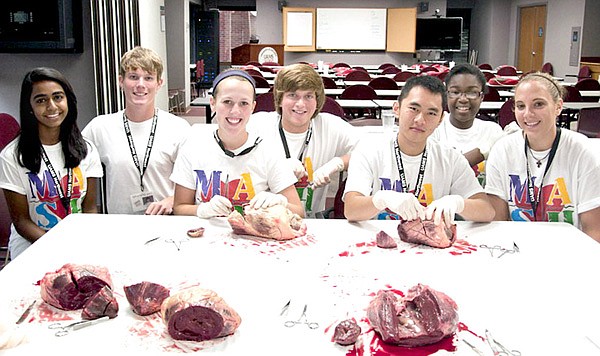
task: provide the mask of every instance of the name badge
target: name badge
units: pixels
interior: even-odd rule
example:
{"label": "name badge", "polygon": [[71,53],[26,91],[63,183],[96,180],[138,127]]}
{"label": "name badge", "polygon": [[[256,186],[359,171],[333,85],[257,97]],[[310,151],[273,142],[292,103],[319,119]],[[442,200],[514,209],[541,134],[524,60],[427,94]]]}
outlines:
{"label": "name badge", "polygon": [[152,192],[142,192],[140,193],[131,195],[130,197],[132,209],[135,212],[145,211],[152,202],[156,201]]}

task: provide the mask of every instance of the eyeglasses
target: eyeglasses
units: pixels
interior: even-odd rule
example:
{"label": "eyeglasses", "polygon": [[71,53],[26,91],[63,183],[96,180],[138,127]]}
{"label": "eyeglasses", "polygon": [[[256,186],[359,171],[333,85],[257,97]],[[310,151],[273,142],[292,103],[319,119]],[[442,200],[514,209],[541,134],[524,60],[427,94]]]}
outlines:
{"label": "eyeglasses", "polygon": [[465,95],[467,99],[476,99],[480,97],[483,93],[482,91],[476,92],[465,92],[453,91],[449,91],[447,92],[448,98],[455,99],[460,97],[463,95]]}

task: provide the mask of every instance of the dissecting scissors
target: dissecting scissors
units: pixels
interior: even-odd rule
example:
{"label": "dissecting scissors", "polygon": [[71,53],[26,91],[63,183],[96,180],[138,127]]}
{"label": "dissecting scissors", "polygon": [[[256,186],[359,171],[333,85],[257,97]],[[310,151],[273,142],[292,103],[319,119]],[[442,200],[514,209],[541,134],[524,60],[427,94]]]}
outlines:
{"label": "dissecting scissors", "polygon": [[492,351],[494,356],[521,356],[521,352],[517,350],[510,350],[493,338],[489,330],[486,330],[485,333],[486,337],[486,341],[487,341]]}
{"label": "dissecting scissors", "polygon": [[50,324],[48,327],[50,329],[58,329],[55,334],[55,336],[60,337],[65,336],[69,334],[71,330],[73,331],[81,329],[85,327],[93,325],[109,319],[108,315],[100,318],[92,320],[84,320],[75,322],[70,324],[64,325],[57,323]]}
{"label": "dissecting scissors", "polygon": [[501,245],[490,246],[483,244],[479,245],[480,248],[484,248],[489,250],[491,257],[494,257],[494,251],[496,250],[501,252],[501,254],[496,258],[501,258],[503,255],[507,253],[512,254],[519,252],[519,249],[517,245],[513,241],[513,247],[512,249],[508,249],[500,246]]}
{"label": "dissecting scissors", "polygon": [[298,319],[299,320],[291,320],[285,321],[284,325],[287,327],[292,327],[298,324],[303,324],[307,325],[310,329],[315,329],[319,327],[319,324],[315,322],[309,322],[306,317],[307,305],[305,304],[303,311],[301,315]]}
{"label": "dissecting scissors", "polygon": [[165,241],[166,243],[170,243],[174,244],[178,251],[180,251],[182,243],[187,242],[190,240],[186,238],[187,239],[182,239],[177,241],[173,239],[166,239]]}

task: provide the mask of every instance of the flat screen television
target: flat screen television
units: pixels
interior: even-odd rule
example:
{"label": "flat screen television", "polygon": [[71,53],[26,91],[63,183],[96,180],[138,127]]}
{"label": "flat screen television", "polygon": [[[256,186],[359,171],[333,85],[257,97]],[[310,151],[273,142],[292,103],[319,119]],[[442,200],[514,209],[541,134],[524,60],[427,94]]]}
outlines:
{"label": "flat screen television", "polygon": [[432,18],[417,18],[416,39],[416,50],[432,50],[455,51],[461,51],[462,23],[462,17],[452,17],[440,18],[434,17]]}
{"label": "flat screen television", "polygon": [[46,0],[42,1],[28,0],[3,0],[0,9],[0,52],[26,53],[33,52],[78,53],[83,52],[82,15],[82,0]]}

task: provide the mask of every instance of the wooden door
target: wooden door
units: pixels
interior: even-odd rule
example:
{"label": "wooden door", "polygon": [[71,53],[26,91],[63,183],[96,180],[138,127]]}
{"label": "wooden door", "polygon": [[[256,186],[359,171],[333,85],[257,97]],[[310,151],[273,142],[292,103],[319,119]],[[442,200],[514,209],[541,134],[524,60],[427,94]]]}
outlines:
{"label": "wooden door", "polygon": [[527,72],[533,70],[540,71],[544,60],[544,47],[546,28],[546,5],[525,7],[520,8],[518,60],[517,66],[520,71]]}

